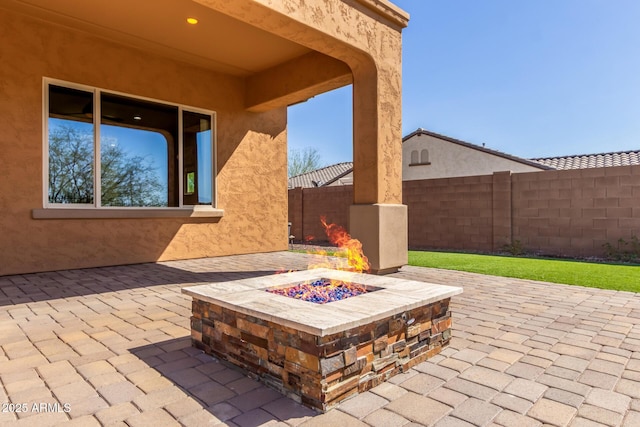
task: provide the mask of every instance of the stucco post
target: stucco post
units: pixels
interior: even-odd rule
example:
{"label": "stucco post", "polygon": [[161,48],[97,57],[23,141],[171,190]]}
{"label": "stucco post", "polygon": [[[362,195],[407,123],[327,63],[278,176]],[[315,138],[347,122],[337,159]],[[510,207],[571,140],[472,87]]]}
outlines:
{"label": "stucco post", "polygon": [[407,262],[408,232],[407,206],[402,205],[402,146],[401,123],[401,81],[400,38],[398,33],[397,53],[393,54],[391,59],[384,63],[371,62],[363,67],[354,69],[353,97],[354,177],[354,203],[350,208],[350,234],[362,242],[365,253],[369,259],[372,271],[381,274],[395,271]]}
{"label": "stucco post", "polygon": [[[407,26],[409,15],[387,0],[194,0],[200,3],[254,26],[343,62],[349,67],[353,75],[354,149],[354,203],[350,209],[350,234],[361,241],[375,273],[394,271],[407,262],[407,207],[402,205],[401,136],[401,30]],[[281,93],[269,95],[265,89],[258,101],[248,101],[248,109],[283,106],[310,95],[309,91],[298,88],[294,97]],[[283,77],[280,69],[264,72],[258,77],[249,79],[249,84],[256,86],[250,92],[273,87],[269,84]],[[339,67],[335,67],[335,73],[328,77],[337,88],[344,80]],[[302,86],[318,83],[306,81]],[[331,89],[323,86],[319,91]]]}

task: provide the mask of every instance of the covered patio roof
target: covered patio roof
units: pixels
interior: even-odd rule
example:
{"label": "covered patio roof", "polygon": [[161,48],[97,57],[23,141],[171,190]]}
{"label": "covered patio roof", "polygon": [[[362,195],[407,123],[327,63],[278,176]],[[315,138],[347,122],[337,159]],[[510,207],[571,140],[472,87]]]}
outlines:
{"label": "covered patio roof", "polygon": [[[45,0],[10,0],[9,3],[22,12],[52,22],[86,31],[112,41],[139,48],[223,73],[246,77],[311,52],[310,49],[235,19],[197,2],[191,1],[161,0],[150,2],[133,2],[125,0],[112,0],[108,2],[90,2],[74,0],[59,0],[54,2]],[[199,22],[194,25],[187,23],[187,18],[196,18]]]}
{"label": "covered patio roof", "polygon": [[[159,0],[152,3],[117,0],[106,2],[89,2],[77,0],[61,0],[53,2],[45,0],[3,0],[0,4],[34,17],[91,33],[111,41],[134,47],[218,72],[246,78],[249,84],[247,91],[247,108],[257,111],[284,106],[303,101],[314,95],[341,87],[352,83],[352,71],[346,63],[317,48],[315,40],[308,44],[305,38],[286,37],[251,23],[222,12],[215,1],[201,0],[188,1],[170,0]],[[387,0],[360,0],[356,3],[405,27],[409,16]],[[295,82],[290,82],[283,87],[276,83],[286,74]],[[197,23],[189,24],[187,18],[196,18]],[[278,101],[273,100],[287,95],[285,99]],[[235,12],[229,6],[227,12]],[[343,44],[337,39],[336,44]]]}

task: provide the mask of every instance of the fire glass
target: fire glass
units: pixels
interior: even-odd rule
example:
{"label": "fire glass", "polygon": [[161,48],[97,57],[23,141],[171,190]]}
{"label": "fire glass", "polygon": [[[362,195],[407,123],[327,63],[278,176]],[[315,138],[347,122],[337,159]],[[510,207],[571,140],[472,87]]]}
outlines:
{"label": "fire glass", "polygon": [[265,290],[268,292],[319,304],[323,304],[341,300],[366,293],[368,290],[366,286],[355,283],[350,283],[322,278],[310,282],[302,283],[282,288],[273,288]]}

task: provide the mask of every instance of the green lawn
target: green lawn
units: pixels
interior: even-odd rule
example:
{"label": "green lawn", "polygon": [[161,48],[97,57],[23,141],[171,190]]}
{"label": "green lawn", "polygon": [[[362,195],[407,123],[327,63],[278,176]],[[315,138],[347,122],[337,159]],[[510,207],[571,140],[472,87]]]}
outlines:
{"label": "green lawn", "polygon": [[543,281],[625,291],[640,292],[640,265],[629,265],[587,262],[567,260],[557,260],[457,253],[414,251],[409,251],[409,264],[415,266],[438,268],[479,273],[500,276]]}

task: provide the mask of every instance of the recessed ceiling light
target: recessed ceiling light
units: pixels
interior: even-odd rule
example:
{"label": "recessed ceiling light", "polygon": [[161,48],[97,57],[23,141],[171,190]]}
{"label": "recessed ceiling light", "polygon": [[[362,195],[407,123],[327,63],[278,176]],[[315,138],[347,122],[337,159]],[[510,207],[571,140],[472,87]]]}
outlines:
{"label": "recessed ceiling light", "polygon": [[192,24],[190,25],[194,25],[198,23],[198,19],[196,18],[190,17],[186,19],[187,23]]}
{"label": "recessed ceiling light", "polygon": [[142,120],[141,116],[136,115],[136,116],[133,117],[134,120]]}

